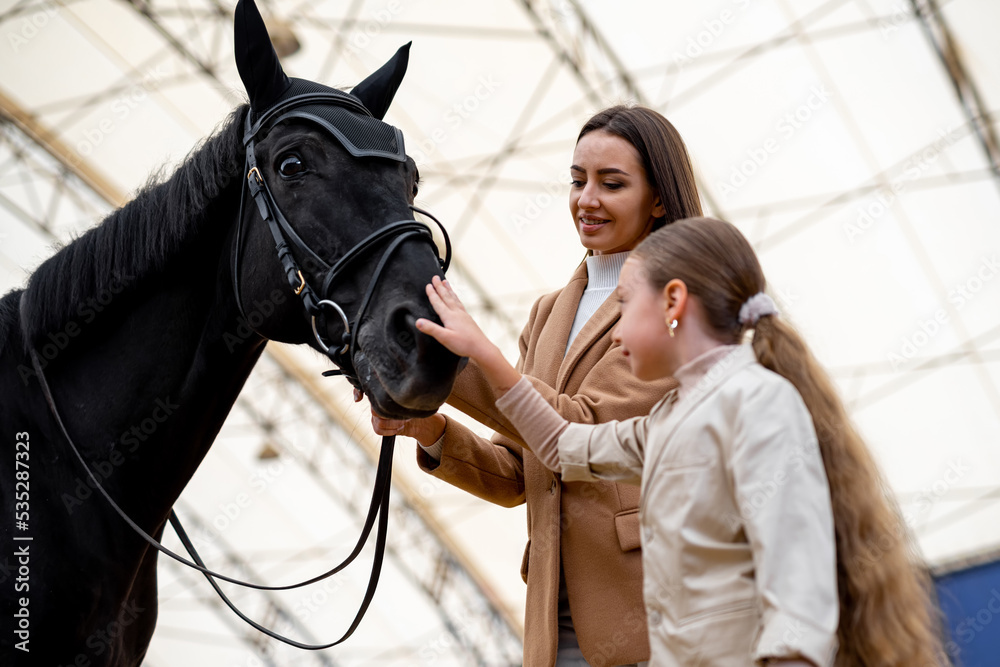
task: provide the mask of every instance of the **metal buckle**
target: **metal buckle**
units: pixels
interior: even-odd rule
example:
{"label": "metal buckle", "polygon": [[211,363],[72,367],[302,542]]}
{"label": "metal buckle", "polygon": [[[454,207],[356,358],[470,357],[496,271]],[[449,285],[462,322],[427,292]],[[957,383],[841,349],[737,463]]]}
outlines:
{"label": "metal buckle", "polygon": [[[350,334],[350,329],[349,324],[345,314],[338,304],[332,301],[324,299],[317,303],[317,308],[321,308],[325,305],[332,307],[340,317],[344,326],[345,333]],[[315,340],[329,357],[332,353],[333,354],[319,333],[316,324],[316,315],[311,316],[311,325]],[[349,348],[349,344],[345,343],[340,351],[335,354],[342,355],[346,354]]]}

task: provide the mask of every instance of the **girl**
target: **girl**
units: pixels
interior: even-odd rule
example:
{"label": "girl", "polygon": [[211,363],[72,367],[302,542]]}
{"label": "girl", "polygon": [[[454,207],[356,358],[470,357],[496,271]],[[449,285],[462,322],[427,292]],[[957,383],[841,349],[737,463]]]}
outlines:
{"label": "girl", "polygon": [[[419,440],[418,463],[425,471],[490,502],[509,507],[527,503],[528,539],[520,572],[528,585],[525,612],[524,665],[528,667],[622,666],[648,660],[649,650],[643,601],[637,487],[610,481],[595,484],[565,481],[522,448],[521,436],[494,404],[494,394],[474,361],[459,377],[448,402],[498,432],[491,440],[483,439],[464,426],[441,415],[404,422],[372,417],[377,434],[403,434]],[[669,377],[647,384],[633,377],[610,335],[620,311],[611,297],[628,253],[653,230],[678,219],[700,214],[699,200],[689,156],[677,131],[661,114],[647,108],[618,106],[599,112],[582,127],[572,159],[569,207],[576,235],[588,254],[565,287],[536,301],[521,337],[518,367],[557,412],[573,422],[598,423],[645,414],[675,383]]]}
{"label": "girl", "polygon": [[[750,245],[735,227],[719,220],[696,218],[673,223],[649,236],[625,262],[617,292],[623,314],[613,334],[637,379],[650,380],[672,375],[680,383],[644,417],[598,425],[571,424],[552,409],[486,339],[448,286],[435,278],[427,293],[444,326],[420,319],[416,326],[457,353],[476,360],[498,397],[497,404],[543,463],[562,472],[564,480],[612,479],[642,484],[641,521],[645,578],[644,587],[653,665],[879,665],[904,666],[941,664],[942,651],[928,580],[911,562],[905,527],[884,497],[881,477],[830,383],[798,335],[782,321],[764,289],[765,279]],[[740,344],[749,329],[754,329],[752,345]]]}

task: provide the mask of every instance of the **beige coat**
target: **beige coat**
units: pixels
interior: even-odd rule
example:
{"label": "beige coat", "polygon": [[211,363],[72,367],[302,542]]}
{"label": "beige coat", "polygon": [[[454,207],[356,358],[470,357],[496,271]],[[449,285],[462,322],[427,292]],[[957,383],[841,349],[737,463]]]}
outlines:
{"label": "beige coat", "polygon": [[[811,418],[797,390],[785,379],[759,365],[750,346],[736,346],[717,360],[691,389],[681,369],[677,373],[686,393],[679,401],[674,390],[646,417],[595,426],[569,424],[557,439],[563,480],[611,479],[635,482],[641,478],[643,497],[640,513],[645,580],[644,591],[652,649],[651,665],[659,667],[746,667],[754,658],[804,656],[821,667],[832,664],[837,644],[838,602],[833,524],[828,485]],[[500,402],[518,424],[518,412],[533,399],[540,411],[551,412],[523,385]],[[541,412],[534,412],[533,424],[545,422]]]}
{"label": "beige coat", "polygon": [[[649,651],[641,589],[642,579],[638,521],[639,487],[612,483],[564,483],[523,447],[521,437],[495,406],[492,392],[478,368],[472,363],[460,376],[448,402],[498,432],[491,440],[482,439],[456,421],[448,420],[440,465],[418,448],[418,463],[431,474],[488,501],[510,507],[527,502],[528,539],[521,572],[527,584],[525,623],[524,666],[551,667],[555,663],[557,648],[557,612],[561,555],[575,630],[584,656],[595,667],[625,664],[648,659]],[[609,335],[620,314],[617,302],[609,297],[582,329],[565,355],[566,342],[587,280],[586,264],[580,265],[566,287],[537,301],[521,336],[519,368],[557,411],[571,422],[597,423],[645,414],[676,384],[671,380],[645,384],[633,378],[626,359]]]}

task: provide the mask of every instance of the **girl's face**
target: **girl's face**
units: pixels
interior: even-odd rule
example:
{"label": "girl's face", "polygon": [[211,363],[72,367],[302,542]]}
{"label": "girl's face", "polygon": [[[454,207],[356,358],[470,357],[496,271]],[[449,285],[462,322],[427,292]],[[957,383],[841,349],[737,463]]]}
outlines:
{"label": "girl's face", "polygon": [[620,252],[633,249],[651,231],[655,218],[664,215],[664,209],[649,183],[639,155],[632,145],[625,139],[602,130],[594,130],[583,136],[576,145],[570,170],[572,178],[569,205],[582,245],[597,254]]}
{"label": "girl's face", "polygon": [[673,367],[668,356],[673,348],[666,321],[667,302],[662,293],[656,290],[647,279],[645,270],[640,260],[630,257],[623,264],[617,289],[617,296],[621,309],[621,316],[612,333],[613,340],[620,344],[623,353],[629,361],[632,373],[640,380],[649,381],[669,376]]}

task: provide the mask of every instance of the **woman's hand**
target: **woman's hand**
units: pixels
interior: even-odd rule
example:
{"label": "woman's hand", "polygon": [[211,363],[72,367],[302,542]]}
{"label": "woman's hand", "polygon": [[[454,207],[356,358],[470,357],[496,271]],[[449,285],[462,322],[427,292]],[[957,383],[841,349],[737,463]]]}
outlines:
{"label": "woman's hand", "polygon": [[500,351],[485,335],[468,313],[448,282],[435,276],[426,288],[427,295],[433,308],[441,319],[443,326],[424,318],[418,319],[415,324],[418,330],[431,336],[455,354],[468,357],[477,362],[498,398],[520,380],[521,374],[507,362]]}
{"label": "woman's hand", "polygon": [[418,318],[415,324],[418,330],[431,336],[455,354],[468,357],[478,361],[494,347],[469,314],[447,280],[442,281],[439,277],[433,276],[431,284],[426,286],[426,293],[433,308],[441,319],[443,326],[424,318]]}
{"label": "woman's hand", "polygon": [[426,418],[400,420],[384,418],[378,415],[372,409],[372,426],[375,433],[381,436],[393,436],[400,435],[414,438],[423,446],[428,447],[432,445],[443,435],[446,425],[445,418],[438,413]]}

